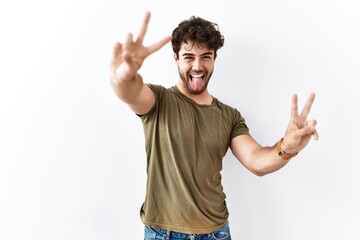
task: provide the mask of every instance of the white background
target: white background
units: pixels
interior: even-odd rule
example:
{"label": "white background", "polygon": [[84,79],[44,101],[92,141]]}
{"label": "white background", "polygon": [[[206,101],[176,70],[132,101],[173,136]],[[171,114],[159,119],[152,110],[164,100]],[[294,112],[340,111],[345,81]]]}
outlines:
{"label": "white background", "polygon": [[[347,240],[360,239],[359,227],[360,221],[359,131],[360,29],[360,4],[358,0],[284,0],[198,1],[134,0],[130,1],[78,0],[47,1],[43,0],[16,0],[0,2],[0,239],[4,240],[143,239],[143,226],[139,217],[139,210],[144,198],[146,177],[144,144],[141,121],[114,94],[109,83],[109,63],[114,43],[125,39],[127,32],[138,33],[145,10],[151,10],[152,16],[145,41],[146,46],[170,34],[180,21],[194,15],[216,22],[225,37],[225,46],[219,50],[214,74],[209,87],[215,97],[239,109],[245,118],[253,136],[263,145],[272,145],[283,136],[290,114],[291,94],[298,93],[301,108],[310,92],[318,94],[309,117],[318,120],[319,141],[311,141],[307,148],[280,171],[263,177],[257,177],[249,173],[229,152],[224,160],[223,182],[230,213],[230,226],[234,240],[301,240],[306,239]],[[177,82],[178,76],[170,43],[146,60],[141,71],[145,81],[170,86]]]}

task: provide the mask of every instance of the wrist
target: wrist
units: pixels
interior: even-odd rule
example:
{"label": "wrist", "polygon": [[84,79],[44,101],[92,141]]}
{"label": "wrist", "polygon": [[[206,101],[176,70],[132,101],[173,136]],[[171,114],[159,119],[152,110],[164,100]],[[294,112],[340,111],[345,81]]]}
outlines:
{"label": "wrist", "polygon": [[289,160],[294,157],[298,154],[298,152],[294,153],[289,153],[283,150],[282,146],[281,146],[283,142],[283,138],[282,138],[277,142],[276,147],[276,149],[278,154],[281,158],[285,160]]}

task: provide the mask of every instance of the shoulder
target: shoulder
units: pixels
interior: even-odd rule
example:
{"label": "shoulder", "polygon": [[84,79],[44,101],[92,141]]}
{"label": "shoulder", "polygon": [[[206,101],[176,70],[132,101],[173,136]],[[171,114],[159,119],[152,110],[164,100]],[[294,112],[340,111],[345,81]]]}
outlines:
{"label": "shoulder", "polygon": [[167,89],[164,87],[164,86],[156,84],[152,84],[148,83],[149,84],[145,84],[156,94],[162,92]]}
{"label": "shoulder", "polygon": [[237,115],[235,114],[239,114],[241,115],[238,109],[217,99],[218,98],[214,98],[214,102],[218,107],[218,108],[227,113]]}
{"label": "shoulder", "polygon": [[155,114],[156,115],[170,107],[168,107],[168,106],[174,103],[175,95],[173,91],[171,91],[171,88],[167,88],[162,85],[157,84],[145,83],[154,94],[155,96],[155,102],[151,109],[150,109],[146,114],[140,115],[143,119],[147,119]]}
{"label": "shoulder", "polygon": [[147,84],[148,87],[153,91],[156,96],[157,99],[160,98],[165,95],[170,95],[168,94],[172,95],[173,93],[172,88],[174,87],[168,88],[164,87],[163,85],[155,84]]}
{"label": "shoulder", "polygon": [[[245,119],[237,108],[231,106],[222,102],[215,98],[218,108],[221,109],[223,116],[225,117],[230,121],[231,121],[236,128],[240,127],[241,129],[242,133],[248,133],[248,127],[247,127]],[[244,130],[246,131],[243,132],[243,129]]]}

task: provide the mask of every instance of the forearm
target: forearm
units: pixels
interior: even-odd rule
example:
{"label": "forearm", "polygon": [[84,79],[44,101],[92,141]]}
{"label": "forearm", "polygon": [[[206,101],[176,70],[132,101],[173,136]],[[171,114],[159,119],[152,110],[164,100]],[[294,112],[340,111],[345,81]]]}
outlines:
{"label": "forearm", "polygon": [[142,115],[148,112],[151,108],[155,102],[155,96],[151,89],[147,85],[143,83],[142,77],[137,73],[134,78],[131,80],[120,81],[116,79],[115,80],[113,75],[110,80],[113,89],[117,96],[124,102],[138,115]]}
{"label": "forearm", "polygon": [[[261,176],[277,171],[288,163],[288,160],[282,158],[279,154],[276,145],[269,147],[263,147],[258,143],[249,135],[241,135],[232,139],[230,147],[233,153],[236,158],[249,170],[256,175]],[[282,149],[282,146],[279,147]]]}
{"label": "forearm", "polygon": [[252,172],[259,176],[262,176],[276,171],[280,169],[284,166],[290,161],[286,160],[280,157],[276,148],[276,146],[271,146],[273,147],[264,147],[255,152],[253,156],[252,163]]}
{"label": "forearm", "polygon": [[143,85],[142,77],[138,74],[136,73],[135,75],[130,78],[126,79],[116,77],[115,74],[111,74],[110,78],[110,82],[113,89],[117,96],[123,101],[128,104],[130,104],[136,100],[141,91],[141,89]]}

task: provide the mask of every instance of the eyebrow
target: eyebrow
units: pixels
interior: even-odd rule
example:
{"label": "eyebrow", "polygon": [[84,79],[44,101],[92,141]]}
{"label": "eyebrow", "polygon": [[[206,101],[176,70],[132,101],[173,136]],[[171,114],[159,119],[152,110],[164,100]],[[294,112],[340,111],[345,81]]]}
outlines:
{"label": "eyebrow", "polygon": [[[200,55],[201,56],[213,55],[213,52],[209,51],[210,52],[206,52]],[[193,56],[196,54],[188,53],[183,53],[182,56]]]}

